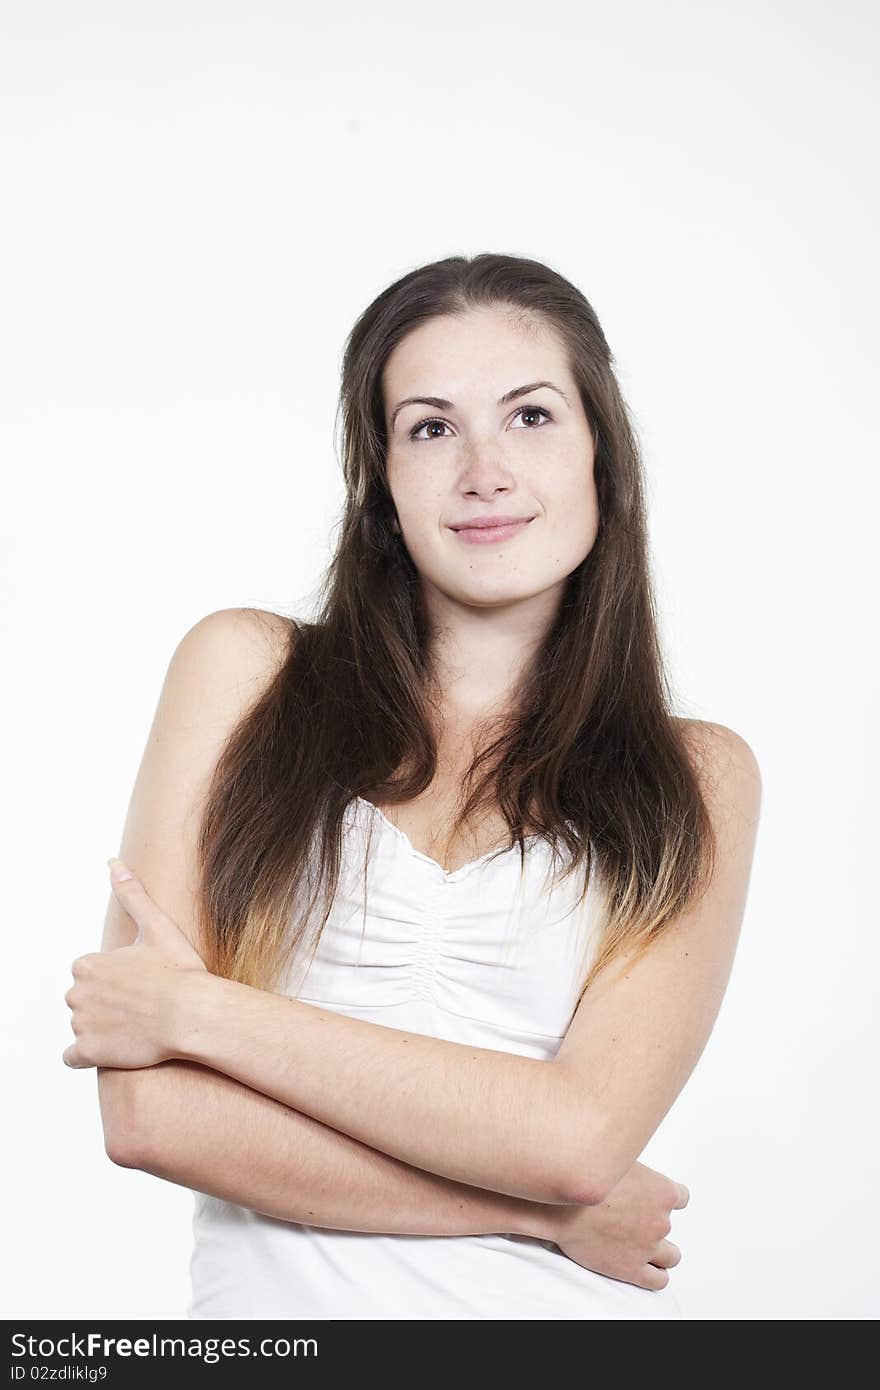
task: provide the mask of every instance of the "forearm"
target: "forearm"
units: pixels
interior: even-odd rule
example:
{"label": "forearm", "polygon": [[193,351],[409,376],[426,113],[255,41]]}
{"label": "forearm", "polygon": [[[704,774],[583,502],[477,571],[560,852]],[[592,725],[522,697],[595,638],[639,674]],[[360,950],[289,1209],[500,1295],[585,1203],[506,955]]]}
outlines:
{"label": "forearm", "polygon": [[460,1044],[359,1019],[211,975],[192,972],[178,1009],[180,1034],[174,1043],[174,1055],[211,1067],[355,1139],[418,1168],[459,1182],[542,1203],[568,1202],[572,1190],[589,1190],[590,1141],[587,1102],[575,1098],[568,1077],[550,1063],[507,1052]]}
{"label": "forearm", "polygon": [[[334,1229],[370,1232],[434,1235],[516,1233],[552,1240],[557,1208],[462,1184],[418,1169],[376,1150],[219,1073],[188,1061],[172,1061],[125,1076],[120,1084],[131,1085],[130,1136],[127,1164],[164,1179],[279,1219]],[[103,1085],[113,1085],[123,1074],[111,1071]]]}

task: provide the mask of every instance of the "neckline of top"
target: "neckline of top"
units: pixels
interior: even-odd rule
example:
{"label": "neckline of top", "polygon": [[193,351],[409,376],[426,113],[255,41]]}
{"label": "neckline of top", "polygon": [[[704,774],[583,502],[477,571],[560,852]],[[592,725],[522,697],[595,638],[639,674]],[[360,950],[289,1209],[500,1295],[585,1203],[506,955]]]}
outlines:
{"label": "neckline of top", "polygon": [[[435,859],[414,846],[409,836],[386,815],[376,804],[357,794],[355,801],[378,819],[379,824],[390,829],[411,856],[427,864],[446,881],[454,881],[464,876],[493,857],[504,858],[519,848],[517,842],[509,846],[499,846],[470,861],[452,870],[448,870]],[[528,834],[523,837],[526,853],[533,842],[542,838],[536,834]]]}

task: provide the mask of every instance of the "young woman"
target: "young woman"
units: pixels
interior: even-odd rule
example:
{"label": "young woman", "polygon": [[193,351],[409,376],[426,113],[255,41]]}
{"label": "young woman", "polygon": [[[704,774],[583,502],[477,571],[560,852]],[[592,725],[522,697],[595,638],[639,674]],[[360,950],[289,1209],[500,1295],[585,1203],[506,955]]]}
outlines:
{"label": "young woman", "polygon": [[745,906],[760,803],[759,769],[749,745],[728,727],[673,715],[655,626],[639,453],[600,322],[579,289],[540,262],[506,256],[453,257],[412,271],[380,294],[354,325],[343,361],[345,516],[318,617],[311,622],[243,609],[213,612],[188,631],[173,654],[128,811],[121,854],[135,876],[114,883],[101,949],[73,963],[71,1067],[96,1066],[108,1154],[195,1191],[191,1318],[680,1318],[669,1274],[681,1252],[667,1237],[688,1189],[637,1161],[704,1050],[727,985]]}

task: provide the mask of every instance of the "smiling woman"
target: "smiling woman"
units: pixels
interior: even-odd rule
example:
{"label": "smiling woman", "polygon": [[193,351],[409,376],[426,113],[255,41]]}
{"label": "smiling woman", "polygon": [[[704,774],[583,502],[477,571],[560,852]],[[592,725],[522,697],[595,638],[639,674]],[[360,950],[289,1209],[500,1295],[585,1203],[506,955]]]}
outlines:
{"label": "smiling woman", "polygon": [[97,1066],[107,1149],[115,1160],[193,1188],[192,1318],[676,1318],[682,1314],[668,1282],[682,1252],[666,1238],[688,1189],[637,1160],[696,1065],[722,1003],[743,915],[761,797],[757,762],[745,741],[725,726],[681,720],[672,713],[653,611],[640,458],[601,325],[580,290],[535,260],[489,254],[424,265],[390,286],[361,314],[346,343],[341,394],[345,514],[320,613],[313,622],[236,609],[210,614],[184,636],[171,660],[129,809],[121,855],[137,876],[110,904],[102,952],[82,959],[69,999],[76,1025],[75,1065]]}
{"label": "smiling woman", "polygon": [[[593,547],[598,529],[598,503],[594,479],[595,437],[578,388],[565,339],[540,315],[527,319],[504,304],[489,304],[433,317],[411,330],[390,354],[381,376],[388,420],[387,483],[409,556],[419,572],[426,602],[436,608],[452,584],[454,599],[470,607],[528,602],[528,619],[545,627],[561,600],[562,588]],[[407,383],[443,380],[445,394],[402,394]],[[502,351],[506,373],[515,383],[499,395],[493,388]],[[475,548],[485,549],[488,565],[474,570]],[[417,413],[424,404],[446,414],[425,419]],[[547,375],[535,377],[534,365],[544,365]],[[484,684],[475,695],[479,704],[488,692]],[[510,673],[500,670],[497,683],[505,684]]]}

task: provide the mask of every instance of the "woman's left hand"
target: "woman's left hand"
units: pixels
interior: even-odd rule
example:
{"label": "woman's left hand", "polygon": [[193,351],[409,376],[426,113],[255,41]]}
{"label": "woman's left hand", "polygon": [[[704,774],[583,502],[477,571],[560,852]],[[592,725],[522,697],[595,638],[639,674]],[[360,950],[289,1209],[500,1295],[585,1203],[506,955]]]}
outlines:
{"label": "woman's left hand", "polygon": [[[197,972],[208,974],[204,962],[177,924],[155,904],[137,877],[118,880],[111,874],[112,889],[119,902],[138,927],[138,936],[132,945],[81,956],[72,963],[74,983],[64,997],[72,1011],[71,1026],[77,1040],[62,1053],[66,1065],[77,1068],[102,1067],[130,1069],[148,1067],[179,1055],[176,1044],[186,997],[186,986]],[[130,872],[116,859],[115,869]]]}

